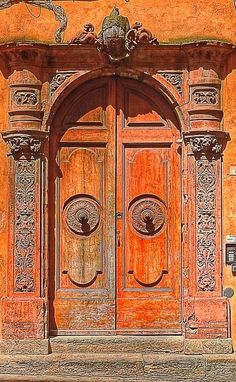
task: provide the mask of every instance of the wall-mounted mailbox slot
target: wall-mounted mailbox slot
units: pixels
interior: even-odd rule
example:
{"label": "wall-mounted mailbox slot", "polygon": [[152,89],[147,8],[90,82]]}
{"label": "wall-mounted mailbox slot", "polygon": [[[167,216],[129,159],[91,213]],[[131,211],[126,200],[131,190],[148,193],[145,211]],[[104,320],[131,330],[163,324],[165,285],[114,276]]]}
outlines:
{"label": "wall-mounted mailbox slot", "polygon": [[231,265],[232,272],[235,273],[236,273],[236,235],[228,235],[226,238],[226,263],[227,265]]}

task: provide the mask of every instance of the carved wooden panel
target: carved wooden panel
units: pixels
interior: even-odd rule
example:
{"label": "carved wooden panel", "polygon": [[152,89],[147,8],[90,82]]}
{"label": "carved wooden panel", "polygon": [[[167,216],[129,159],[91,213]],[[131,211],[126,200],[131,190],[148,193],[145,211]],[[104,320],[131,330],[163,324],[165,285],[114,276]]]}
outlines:
{"label": "carved wooden panel", "polygon": [[109,81],[102,80],[88,87],[80,89],[64,107],[64,123],[51,139],[51,157],[56,161],[51,160],[51,175],[54,180],[51,185],[51,197],[55,204],[55,208],[51,216],[51,225],[55,230],[55,237],[51,236],[51,249],[55,256],[54,269],[56,281],[51,287],[51,333],[75,333],[83,331],[110,330],[115,329],[115,289],[114,280],[115,240],[114,165],[114,110],[109,101],[110,94]]}
{"label": "carved wooden panel", "polygon": [[174,127],[175,121],[171,112],[156,95],[150,89],[133,82],[121,80],[118,86],[118,110],[121,110],[118,117],[118,162],[117,203],[118,209],[123,215],[123,219],[118,219],[119,243],[117,254],[117,330],[122,331],[134,331],[176,332],[180,331],[180,163],[180,159],[175,141],[178,137],[178,130]]}

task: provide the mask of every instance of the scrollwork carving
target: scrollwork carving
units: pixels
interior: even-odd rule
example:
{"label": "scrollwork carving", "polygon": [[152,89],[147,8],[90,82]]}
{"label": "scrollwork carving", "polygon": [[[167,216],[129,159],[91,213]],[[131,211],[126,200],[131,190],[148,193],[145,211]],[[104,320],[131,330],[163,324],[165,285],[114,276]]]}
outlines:
{"label": "scrollwork carving", "polygon": [[199,90],[197,89],[193,91],[192,96],[192,100],[195,104],[200,105],[215,105],[219,103],[219,93],[218,89],[203,89]]}
{"label": "scrollwork carving", "polygon": [[181,96],[182,96],[183,93],[182,88],[183,79],[183,75],[182,73],[168,72],[164,72],[160,73],[165,79],[173,85]]}
{"label": "scrollwork carving", "polygon": [[204,291],[213,291],[215,288],[215,270],[216,248],[216,160],[210,161],[206,159],[201,160],[197,160],[196,165],[197,199],[197,224],[196,228],[197,234],[197,267],[198,277],[197,279],[198,289]]}
{"label": "scrollwork carving", "polygon": [[18,106],[22,106],[26,105],[29,106],[33,106],[37,105],[38,101],[38,94],[34,91],[23,91],[17,90],[13,95],[13,99],[14,103]]}
{"label": "scrollwork carving", "polygon": [[33,292],[35,287],[33,272],[34,261],[35,257],[35,237],[36,233],[35,212],[35,161],[21,160],[15,162],[15,198],[14,221],[14,275],[15,273],[14,290],[17,292]]}
{"label": "scrollwork carving", "polygon": [[107,54],[111,62],[115,62],[120,61],[129,56],[131,51],[139,44],[147,44],[158,45],[158,42],[156,38],[148,29],[144,28],[140,22],[136,22],[131,28],[130,26],[128,18],[120,15],[119,9],[115,6],[109,16],[105,17],[98,37],[94,31],[94,26],[91,24],[85,24],[83,32],[80,32],[69,42],[73,44],[96,44],[99,50]]}
{"label": "scrollwork carving", "polygon": [[76,72],[74,71],[70,71],[66,72],[62,72],[56,73],[52,79],[51,83],[50,84],[50,94],[52,95],[65,80],[70,77]]}

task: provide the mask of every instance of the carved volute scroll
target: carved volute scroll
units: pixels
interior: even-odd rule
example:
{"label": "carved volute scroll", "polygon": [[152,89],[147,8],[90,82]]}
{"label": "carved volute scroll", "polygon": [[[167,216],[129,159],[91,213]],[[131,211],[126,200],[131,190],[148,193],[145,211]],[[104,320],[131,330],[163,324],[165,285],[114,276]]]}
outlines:
{"label": "carved volute scroll", "polygon": [[94,31],[94,26],[89,23],[84,25],[84,31],[78,33],[70,42],[72,44],[96,44],[99,50],[107,54],[111,62],[118,62],[128,57],[133,49],[140,44],[146,44],[159,45],[157,40],[148,29],[144,28],[140,22],[136,22],[131,28],[128,18],[121,15],[118,8],[114,7],[110,15],[103,20],[101,32],[97,35]]}
{"label": "carved volute scroll", "polygon": [[22,132],[10,131],[2,134],[3,138],[9,146],[12,155],[14,159],[14,179],[13,183],[14,187],[14,206],[12,220],[14,225],[13,234],[13,269],[13,288],[14,292],[28,293],[35,291],[35,286],[34,269],[36,258],[36,233],[39,223],[36,217],[37,191],[38,186],[36,182],[37,176],[37,160],[40,156],[42,151],[42,142],[46,137],[46,133],[38,131],[31,131]]}
{"label": "carved volute scroll", "polygon": [[190,152],[196,157],[196,250],[197,290],[204,292],[214,292],[216,285],[216,274],[217,238],[217,211],[216,207],[217,197],[217,160],[220,156],[226,144],[228,138],[228,134],[224,132],[205,132],[194,132],[186,133],[184,137],[186,142],[190,148]]}

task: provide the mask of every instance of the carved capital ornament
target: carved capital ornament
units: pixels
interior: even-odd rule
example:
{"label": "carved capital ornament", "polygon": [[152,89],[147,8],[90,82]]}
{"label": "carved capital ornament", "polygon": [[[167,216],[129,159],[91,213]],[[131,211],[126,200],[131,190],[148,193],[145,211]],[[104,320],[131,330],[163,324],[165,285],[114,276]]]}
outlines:
{"label": "carved capital ornament", "polygon": [[209,131],[205,132],[203,131],[199,132],[193,131],[184,134],[184,139],[187,144],[189,144],[192,153],[197,156],[215,156],[220,155],[223,151],[229,138],[229,134],[225,132],[221,131]]}
{"label": "carved capital ornament", "polygon": [[2,134],[3,138],[8,145],[10,149],[11,154],[16,160],[23,159],[36,159],[41,156],[42,150],[42,142],[46,139],[47,133],[40,131],[8,131],[3,133]]}

